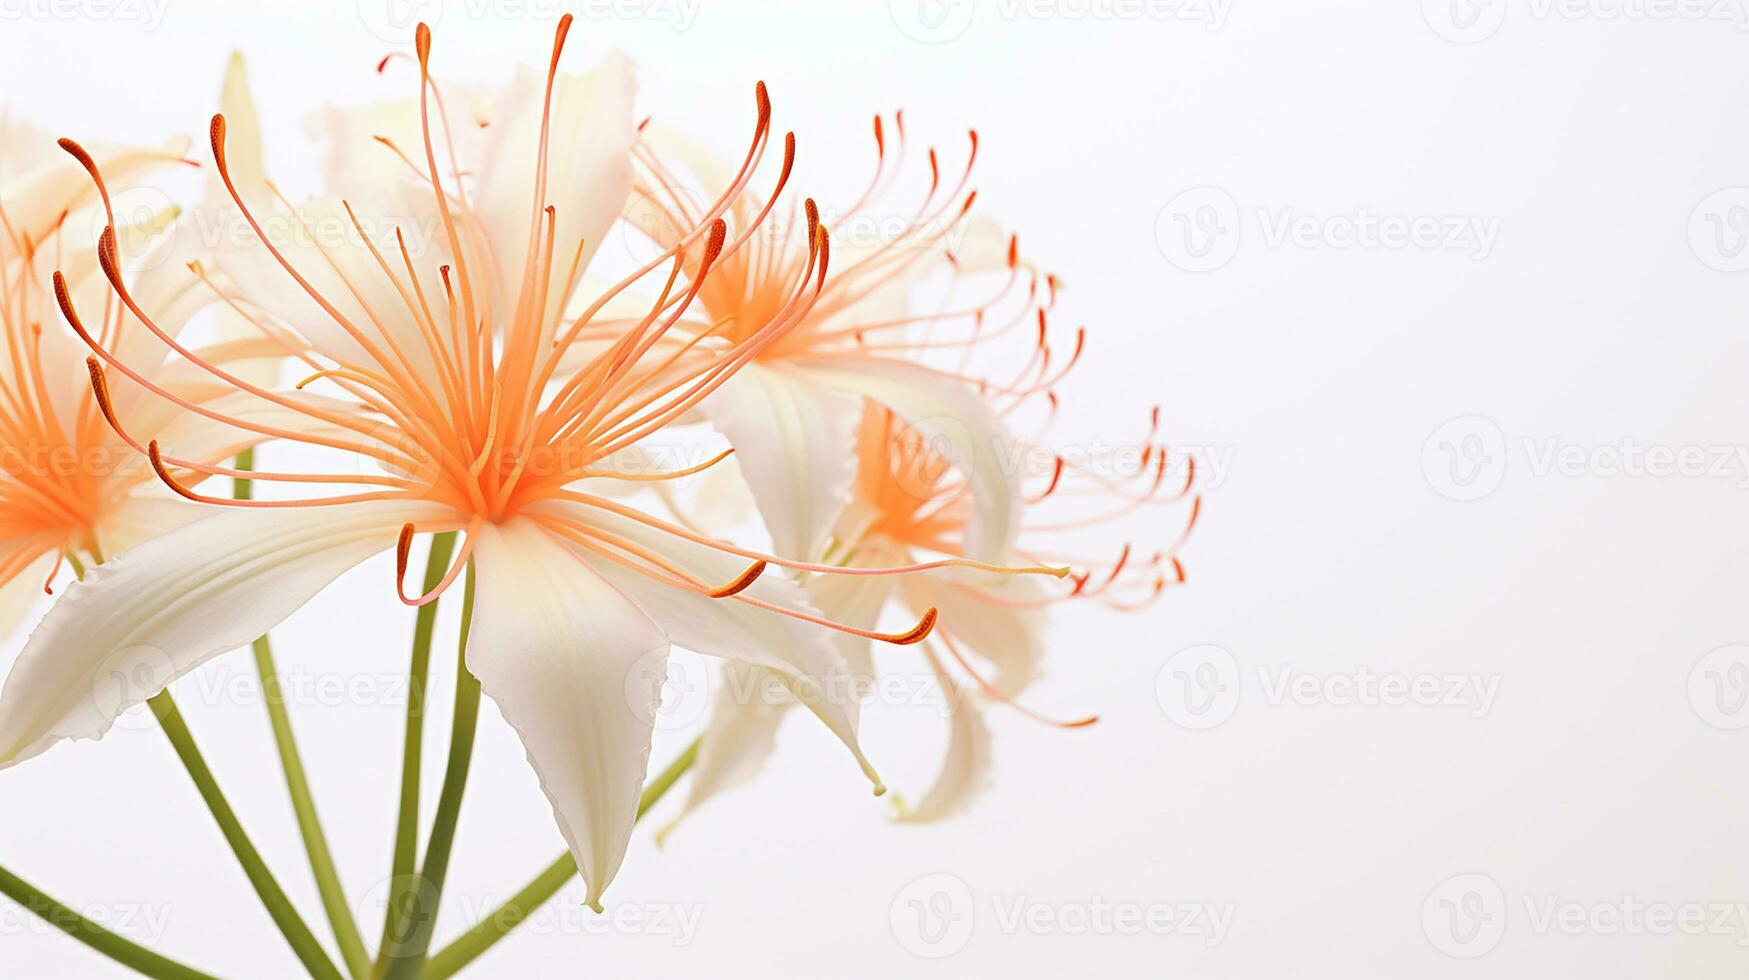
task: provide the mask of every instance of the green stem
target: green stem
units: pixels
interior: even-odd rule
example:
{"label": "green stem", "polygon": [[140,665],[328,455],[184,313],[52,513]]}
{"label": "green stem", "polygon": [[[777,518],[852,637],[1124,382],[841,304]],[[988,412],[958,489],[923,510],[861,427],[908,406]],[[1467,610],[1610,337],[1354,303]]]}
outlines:
{"label": "green stem", "polygon": [[247,835],[214,779],[170,693],[167,689],[147,701],[163,729],[273,920],[311,976],[320,980],[344,980],[280,887]]}
{"label": "green stem", "polygon": [[357,980],[369,976],[371,960],[357,927],[316,809],[316,805],[295,739],[268,637],[263,636],[254,641],[253,650],[274,735],[292,804],[325,912],[332,928],[347,970]]}
{"label": "green stem", "polygon": [[[254,658],[290,797],[321,900],[347,970],[357,980],[369,975],[371,961],[354,919],[317,812],[316,805],[296,741],[269,639],[265,634],[253,642]],[[253,499],[251,480],[233,479],[233,498],[242,500]],[[253,449],[238,454],[234,467],[239,470],[253,469]]]}
{"label": "green stem", "polygon": [[[480,921],[471,929],[432,957],[421,976],[422,980],[444,980],[459,971],[506,936],[579,874],[574,856],[568,852],[557,859],[508,901]],[[694,740],[667,768],[645,785],[636,815],[640,820],[693,765],[697,757],[701,740]]]}
{"label": "green stem", "polygon": [[466,663],[467,641],[474,603],[475,583],[474,565],[467,565],[457,658],[457,688],[448,763],[439,802],[420,875],[421,879],[411,920],[411,936],[401,949],[384,951],[390,962],[385,976],[391,980],[412,980],[418,976],[428,954],[447,874],[447,869],[458,823],[461,803],[468,777],[479,712],[481,690],[478,680],[468,671]]}
{"label": "green stem", "polygon": [[[418,607],[409,672],[410,680],[404,738],[401,788],[387,907],[375,973],[380,976],[388,965],[388,952],[402,944],[409,934],[408,921],[418,894],[420,880],[414,871],[417,854],[424,715],[430,657],[438,604],[435,600]],[[432,536],[421,594],[435,589],[444,577],[456,539],[455,531]]]}
{"label": "green stem", "polygon": [[212,976],[171,960],[108,930],[42,892],[4,868],[0,868],[0,894],[4,894],[50,925],[119,963],[145,976],[162,980],[216,980]]}

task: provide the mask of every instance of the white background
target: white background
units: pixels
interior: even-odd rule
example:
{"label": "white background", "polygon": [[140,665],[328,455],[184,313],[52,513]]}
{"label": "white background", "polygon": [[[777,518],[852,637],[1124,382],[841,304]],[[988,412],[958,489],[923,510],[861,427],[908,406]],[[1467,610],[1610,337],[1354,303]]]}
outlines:
{"label": "white background", "polygon": [[[1749,466],[1731,454],[1721,473],[1666,471],[1658,453],[1705,462],[1749,444],[1747,278],[1728,272],[1741,247],[1749,180],[1749,42],[1736,4],[1592,6],[1389,0],[1234,0],[1217,4],[931,4],[711,3],[553,6],[436,2],[439,71],[488,80],[543,59],[555,13],[577,11],[572,65],[623,47],[642,63],[643,110],[726,141],[744,138],[752,80],[763,78],[822,184],[856,185],[869,165],[868,114],[903,106],[917,131],[957,151],[960,128],[981,129],[980,199],[1071,285],[1061,314],[1090,327],[1086,363],[1063,392],[1071,430],[1128,434],[1138,413],[1160,401],[1170,438],[1230,460],[1185,554],[1191,585],[1137,616],[1070,610],[1053,624],[1051,669],[1030,702],[1061,715],[1097,711],[1101,725],[1071,733],[996,714],[997,783],[973,815],[936,828],[896,827],[824,734],[795,721],[763,782],[701,811],[659,850],[641,833],[607,901],[624,915],[683,909],[698,929],[606,927],[578,907],[580,887],[476,965],[474,975],[546,977],[1728,977],[1749,962],[1749,920],[1685,930],[1611,915],[1625,904],[1682,911],[1749,900],[1743,853],[1749,714],[1727,645],[1748,642]],[[312,107],[411,93],[407,73],[374,74],[388,11],[349,2],[248,6],[173,0],[163,9],[0,0],[0,85],[13,111],[63,134],[155,141],[171,130],[202,134],[231,48],[248,55],[275,173],[294,189],[315,183],[300,120]],[[0,861],[86,911],[225,977],[293,977],[296,969],[159,733],[138,725],[0,774]],[[311,677],[363,677],[375,694],[293,706],[335,851],[374,940],[398,777],[401,706],[386,681],[403,664],[411,617],[389,597],[386,560],[349,575],[275,633],[283,669]],[[487,707],[440,940],[548,863],[561,844],[517,743]],[[324,931],[257,697],[233,693],[253,670],[237,653],[178,685],[179,698],[224,785],[306,917]],[[1464,703],[1377,705],[1271,694],[1284,669],[1334,689],[1360,672],[1498,684],[1486,713]],[[0,922],[0,976],[105,977],[118,968],[6,907]],[[871,710],[870,739],[895,786],[926,781],[942,734],[935,712]],[[1074,930],[1079,911],[1209,904],[1233,916],[1224,936]],[[1362,215],[1496,228],[1491,248],[1347,243],[1338,220]],[[944,944],[918,944],[905,900],[931,900],[939,872],[960,931]],[[1185,690],[1200,657],[1227,690]],[[659,734],[658,764],[693,734],[683,727]],[[427,773],[436,782],[446,741],[435,722]],[[1482,932],[1449,915],[1446,900],[1483,914]],[[1216,696],[1215,716],[1187,713],[1185,695]],[[1281,239],[1277,222],[1305,217],[1310,237]],[[1573,466],[1544,465],[1550,448],[1576,447]],[[1046,917],[1015,927],[1005,919],[1015,904]],[[1580,917],[1566,930],[1542,918],[1551,907]]]}

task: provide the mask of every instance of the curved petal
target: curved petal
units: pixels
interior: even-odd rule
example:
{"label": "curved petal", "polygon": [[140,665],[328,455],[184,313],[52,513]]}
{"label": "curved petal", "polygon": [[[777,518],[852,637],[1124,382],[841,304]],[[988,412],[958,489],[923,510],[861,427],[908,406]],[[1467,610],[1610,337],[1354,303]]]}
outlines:
{"label": "curved petal", "polygon": [[520,737],[588,887],[587,903],[600,911],[600,896],[618,871],[630,839],[646,770],[668,648],[667,636],[642,610],[531,520],[518,518],[480,529],[474,556],[479,581],[466,656],[468,667]]}
{"label": "curved petal", "polygon": [[1017,536],[1020,522],[1021,497],[1016,444],[985,400],[970,386],[917,365],[877,357],[801,358],[792,362],[826,387],[855,391],[888,408],[920,433],[936,451],[964,473],[974,494],[974,507],[966,529],[967,556],[989,562],[1004,561]]}
{"label": "curved petal", "polygon": [[32,558],[8,580],[0,584],[0,641],[9,639],[24,621],[37,601],[45,597],[44,587],[57,557],[52,550],[45,549],[40,541],[29,541],[4,549],[5,565],[12,567],[32,551],[42,551],[39,556]]}
{"label": "curved petal", "polygon": [[932,652],[929,659],[940,683],[952,702],[948,748],[941,769],[934,782],[914,806],[895,798],[898,821],[908,823],[924,823],[942,820],[964,811],[988,785],[991,765],[990,732],[983,718],[980,702],[967,691],[958,688]]}
{"label": "curved petal", "polygon": [[[662,626],[674,643],[699,653],[766,667],[783,679],[793,693],[844,742],[880,793],[881,782],[859,747],[857,736],[861,694],[834,639],[835,631],[727,598],[717,599],[662,583],[595,554],[585,559]],[[583,520],[660,557],[712,585],[730,583],[746,570],[749,561],[593,508],[567,507],[566,517]],[[773,568],[768,570],[741,594],[809,614],[816,612],[802,587]]]}
{"label": "curved petal", "polygon": [[101,555],[117,556],[141,544],[202,518],[216,516],[217,508],[194,503],[175,495],[165,487],[158,485],[142,489],[104,512],[94,529]]}
{"label": "curved petal", "polygon": [[850,497],[856,462],[852,448],[862,413],[862,399],[854,394],[832,390],[798,373],[749,364],[702,406],[713,424],[735,448],[740,467],[773,540],[775,554],[805,560],[816,558],[831,528]]}
{"label": "curved petal", "polygon": [[[636,134],[632,113],[637,81],[630,60],[618,53],[584,74],[560,74],[555,80],[550,121],[546,201],[534,201],[545,77],[527,68],[520,70],[499,108],[479,170],[479,189],[474,203],[492,250],[500,278],[499,307],[507,313],[514,308],[529,251],[531,223],[539,207],[551,203],[556,211],[554,276],[564,276],[581,242],[582,251],[571,282],[554,281],[551,296],[566,297],[620,212],[631,187],[630,149]],[[556,317],[563,303],[559,301],[551,314]]]}
{"label": "curved petal", "polygon": [[1047,615],[1036,603],[1044,592],[1030,576],[1013,576],[991,588],[983,581],[977,589],[962,582],[973,577],[948,574],[906,575],[901,587],[907,602],[915,608],[937,608],[940,614],[940,629],[997,670],[991,684],[1005,696],[1014,696],[1036,679],[1044,656],[1043,637]]}
{"label": "curved petal", "polygon": [[101,739],[117,716],[218,654],[243,646],[278,623],[347,569],[394,544],[399,527],[406,521],[442,521],[445,511],[432,505],[385,502],[306,509],[250,509],[220,513],[148,542],[90,570],[84,581],[73,583],[33,633],[0,692],[0,769],[33,757],[63,739]]}
{"label": "curved petal", "polygon": [[722,793],[746,785],[756,777],[775,748],[775,737],[785,715],[794,702],[777,676],[766,668],[733,662],[725,664],[724,683],[713,700],[711,711],[690,776],[687,798],[679,814],[656,834],[660,844],[675,827],[705,802]]}
{"label": "curved petal", "polygon": [[[827,616],[839,622],[867,629],[876,629],[882,610],[895,590],[894,575],[828,575],[809,575],[803,585],[810,599]],[[834,639],[845,660],[847,668],[862,690],[872,680],[875,672],[869,639],[846,633],[834,633]],[[872,563],[882,559],[878,552],[858,558]]]}

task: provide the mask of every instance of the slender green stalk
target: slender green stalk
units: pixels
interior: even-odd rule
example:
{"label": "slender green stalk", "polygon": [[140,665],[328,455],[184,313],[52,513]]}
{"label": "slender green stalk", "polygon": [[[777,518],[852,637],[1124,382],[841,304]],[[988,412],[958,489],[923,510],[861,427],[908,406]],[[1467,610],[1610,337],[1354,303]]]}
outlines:
{"label": "slender green stalk", "polygon": [[[273,732],[296,818],[325,912],[335,936],[346,970],[357,980],[368,976],[372,962],[354,919],[317,812],[316,805],[296,741],[268,636],[264,635],[253,642],[253,652]],[[233,498],[244,500],[253,498],[251,480],[233,479]],[[253,469],[253,449],[238,454],[234,467],[239,470]]]}
{"label": "slender green stalk", "polygon": [[176,751],[271,917],[311,976],[320,980],[344,980],[282,890],[244,830],[213,777],[169,691],[165,690],[147,702]]}
{"label": "slender green stalk", "polygon": [[469,773],[479,711],[481,692],[479,681],[469,671],[466,664],[467,640],[472,616],[475,588],[475,570],[471,562],[467,565],[457,658],[457,684],[450,750],[444,782],[420,874],[422,879],[411,919],[412,934],[402,949],[383,951],[390,960],[386,975],[389,980],[413,980],[418,977],[429,951],[459,817],[460,808]]}
{"label": "slender green stalk", "polygon": [[0,867],[0,894],[4,894],[50,925],[119,963],[145,976],[159,980],[216,980],[212,976],[169,959],[108,930],[52,898],[5,869]]}
{"label": "slender green stalk", "polygon": [[[420,975],[423,980],[442,980],[452,976],[506,936],[579,874],[575,859],[569,852],[557,859],[514,896],[479,922],[471,929],[431,958],[426,968]],[[701,740],[694,740],[665,770],[647,783],[640,798],[637,816],[640,820],[695,763]]]}
{"label": "slender green stalk", "polygon": [[[403,944],[408,934],[408,918],[414,910],[421,881],[416,872],[424,716],[430,660],[438,604],[437,600],[418,607],[409,672],[410,678],[404,740],[401,788],[387,907],[374,975],[381,976],[389,961],[387,953]],[[456,538],[455,532],[444,532],[432,537],[424,578],[423,593],[436,589],[447,569]]]}

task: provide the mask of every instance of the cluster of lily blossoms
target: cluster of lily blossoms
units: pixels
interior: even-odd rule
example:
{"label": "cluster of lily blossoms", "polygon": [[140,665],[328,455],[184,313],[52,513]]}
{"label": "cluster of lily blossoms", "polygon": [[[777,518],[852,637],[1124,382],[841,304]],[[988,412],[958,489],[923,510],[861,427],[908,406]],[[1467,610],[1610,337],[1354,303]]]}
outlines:
{"label": "cluster of lily blossoms", "polygon": [[[149,701],[288,942],[313,976],[449,976],[579,873],[598,912],[644,810],[690,770],[684,813],[758,774],[792,705],[822,722],[879,794],[887,788],[857,739],[861,705],[883,666],[931,675],[955,696],[939,776],[916,794],[894,794],[898,820],[924,822],[964,811],[988,776],[992,708],[1073,729],[1094,719],[1049,717],[1022,702],[1043,661],[1046,612],[1064,601],[1136,610],[1185,578],[1177,553],[1197,516],[1193,469],[1170,466],[1153,420],[1127,473],[1065,458],[1044,437],[1085,336],[1054,325],[1059,286],[974,210],[975,132],[958,166],[927,150],[927,180],[900,231],[868,244],[843,230],[895,201],[902,175],[922,175],[900,116],[874,118],[874,164],[866,194],[830,216],[791,188],[798,140],[776,132],[765,86],[756,88],[748,146],[727,160],[634,116],[634,70],[618,56],[580,75],[559,69],[570,18],[563,19],[544,73],[524,69],[502,93],[442,92],[428,28],[379,70],[418,75],[415,99],[326,115],[329,196],[292,205],[263,170],[260,128],[235,61],[201,161],[177,143],[153,151],[60,140],[8,124],[0,132],[0,447],[0,627],[13,627],[44,589],[56,594],[0,691],[0,770],[71,740],[101,738],[123,711]],[[569,851],[503,914],[434,953],[428,913],[387,922],[373,962],[337,882],[283,716],[273,720],[341,961],[336,967],[279,890],[219,793],[167,691],[176,678],[261,637],[350,568],[393,549],[396,597],[420,610],[414,672],[422,684],[437,600],[460,589],[464,606],[451,763],[423,862],[415,855],[418,772],[407,772],[394,878],[414,906],[439,899],[482,693],[520,737]],[[645,787],[669,646],[721,659],[723,675],[702,737]],[[205,211],[248,230],[231,241],[200,242],[174,210],[118,220],[116,197],[144,176],[193,166],[207,171]],[[1158,544],[1077,545],[1146,508],[1175,503],[1174,532]],[[699,433],[728,447],[696,464],[662,467],[675,438]],[[642,242],[646,255],[612,282],[595,255],[611,239]],[[80,937],[147,974],[185,976],[116,937],[108,948]],[[740,497],[749,497],[769,540],[732,541]],[[329,461],[326,469],[255,468],[257,454]],[[430,539],[424,581],[408,582],[415,543]],[[30,887],[5,873],[14,899]]]}

